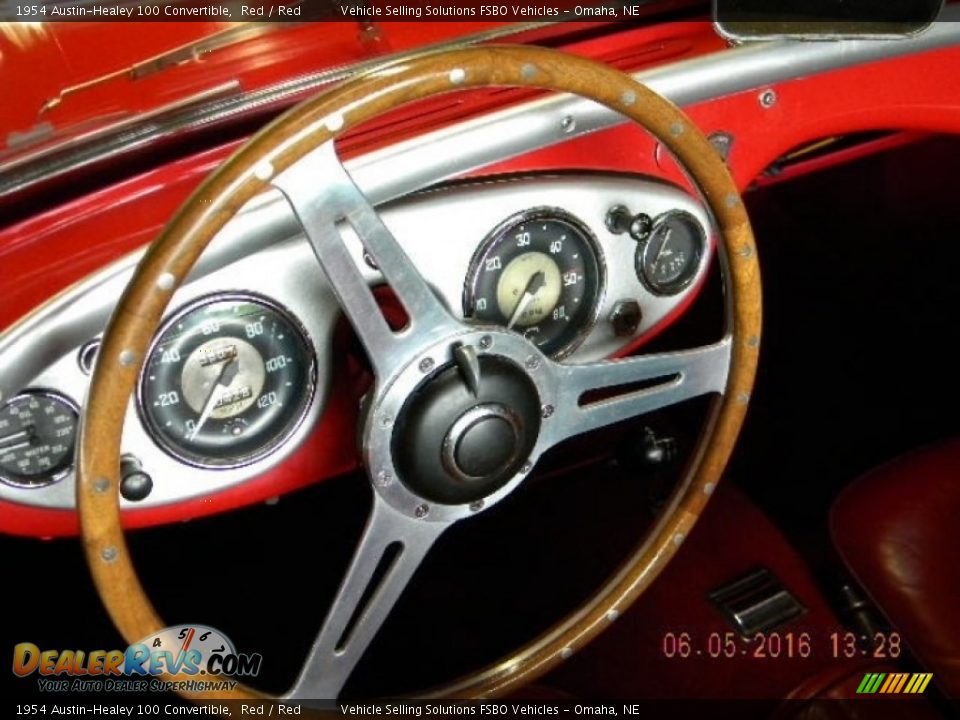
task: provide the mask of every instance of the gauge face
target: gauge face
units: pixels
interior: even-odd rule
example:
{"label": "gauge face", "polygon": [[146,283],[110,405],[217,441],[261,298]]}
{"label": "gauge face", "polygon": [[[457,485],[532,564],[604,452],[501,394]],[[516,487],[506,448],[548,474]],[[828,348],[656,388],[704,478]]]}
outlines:
{"label": "gauge face", "polygon": [[49,391],[29,390],[15,397],[0,408],[0,480],[21,487],[39,487],[53,483],[65,476],[73,463],[75,439],[78,423],[78,413],[75,405],[65,397]]}
{"label": "gauge face", "polygon": [[165,324],[154,343],[140,383],[139,402],[144,422],[158,444],[178,459],[204,467],[233,467],[253,462],[277,448],[296,429],[309,407],[315,384],[315,360],[313,350],[298,322],[286,310],[262,299],[242,294],[205,299],[184,308]]}
{"label": "gauge face", "polygon": [[662,214],[655,220],[649,236],[638,248],[635,261],[638,278],[652,291],[661,295],[670,295],[678,293],[689,285],[696,275],[705,251],[706,237],[700,222],[691,214],[681,210]]}
{"label": "gauge face", "polygon": [[588,230],[573,217],[558,210],[546,209],[524,213],[509,220],[494,231],[483,243],[474,257],[464,293],[464,315],[478,322],[499,325],[523,334],[547,354],[560,358],[574,349],[594,320],[602,281],[596,245]]}

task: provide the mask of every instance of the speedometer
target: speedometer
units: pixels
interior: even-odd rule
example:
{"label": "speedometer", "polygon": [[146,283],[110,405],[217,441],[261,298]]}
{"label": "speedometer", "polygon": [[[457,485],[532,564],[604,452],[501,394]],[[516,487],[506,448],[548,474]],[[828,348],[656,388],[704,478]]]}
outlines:
{"label": "speedometer", "polygon": [[594,321],[602,284],[597,245],[588,229],[571,215],[555,208],[543,208],[525,212],[511,218],[494,230],[481,245],[474,257],[464,293],[464,315],[474,321],[499,325],[523,334],[547,354],[560,358],[574,349]]}
{"label": "speedometer", "polygon": [[305,415],[313,395],[315,383],[315,354],[303,328],[290,313],[275,303],[256,296],[236,294],[203,299],[183,309],[165,324],[155,341],[141,379],[138,399],[141,415],[154,440],[172,456],[200,467],[234,467],[252,462],[273,451],[291,435]]}

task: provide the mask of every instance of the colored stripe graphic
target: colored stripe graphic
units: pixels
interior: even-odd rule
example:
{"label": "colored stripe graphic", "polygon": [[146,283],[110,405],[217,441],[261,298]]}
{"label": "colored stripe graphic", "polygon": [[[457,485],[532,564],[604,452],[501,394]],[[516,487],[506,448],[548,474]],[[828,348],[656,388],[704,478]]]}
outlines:
{"label": "colored stripe graphic", "polygon": [[864,678],[857,690],[857,693],[864,694],[874,694],[880,686],[880,684],[886,675],[885,673],[868,673]]}
{"label": "colored stripe graphic", "polygon": [[909,692],[915,694],[923,693],[932,677],[932,673],[916,673],[908,686],[909,689],[905,689],[904,692]]}
{"label": "colored stripe graphic", "polygon": [[887,694],[891,693],[893,689],[899,681],[900,677],[900,673],[890,673],[878,692],[882,694]]}
{"label": "colored stripe graphic", "polygon": [[899,673],[899,679],[895,687],[891,688],[891,692],[895,693],[899,693],[903,688],[908,680],[909,674],[907,673]]}
{"label": "colored stripe graphic", "polygon": [[866,673],[857,689],[855,694],[922,694],[932,678],[932,673]]}

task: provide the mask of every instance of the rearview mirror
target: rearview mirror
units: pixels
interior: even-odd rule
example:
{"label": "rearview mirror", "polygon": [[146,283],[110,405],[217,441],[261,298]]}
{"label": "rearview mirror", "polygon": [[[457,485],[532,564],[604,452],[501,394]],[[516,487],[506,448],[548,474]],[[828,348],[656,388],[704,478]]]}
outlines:
{"label": "rearview mirror", "polygon": [[934,21],[943,7],[943,0],[713,0],[715,25],[722,36],[737,41],[779,38],[812,39],[816,40],[854,37],[877,38],[898,38],[920,33]]}

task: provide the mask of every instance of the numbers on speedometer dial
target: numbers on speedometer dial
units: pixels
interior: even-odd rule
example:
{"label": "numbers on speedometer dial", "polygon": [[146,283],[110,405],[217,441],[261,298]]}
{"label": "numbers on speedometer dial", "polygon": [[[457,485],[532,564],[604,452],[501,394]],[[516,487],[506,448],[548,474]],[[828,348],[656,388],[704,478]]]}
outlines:
{"label": "numbers on speedometer dial", "polygon": [[464,315],[475,321],[503,326],[523,334],[547,354],[560,358],[575,348],[594,320],[602,282],[597,246],[589,231],[571,215],[557,209],[541,209],[523,213],[508,220],[492,232],[481,245],[473,259],[464,292]]}
{"label": "numbers on speedometer dial", "polygon": [[245,295],[233,295],[204,299],[183,309],[165,324],[154,343],[140,385],[140,410],[146,425],[157,443],[175,457],[201,467],[231,467],[250,463],[274,450],[295,431],[310,404],[315,384],[315,355],[303,329],[286,310],[261,298]]}

